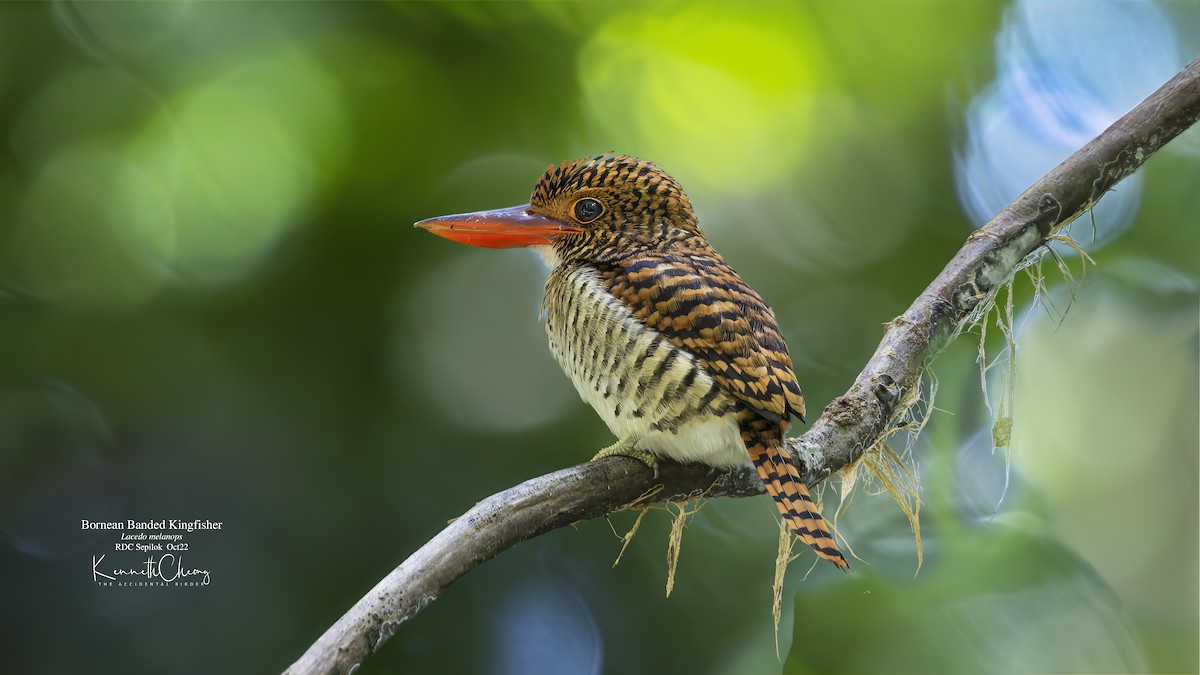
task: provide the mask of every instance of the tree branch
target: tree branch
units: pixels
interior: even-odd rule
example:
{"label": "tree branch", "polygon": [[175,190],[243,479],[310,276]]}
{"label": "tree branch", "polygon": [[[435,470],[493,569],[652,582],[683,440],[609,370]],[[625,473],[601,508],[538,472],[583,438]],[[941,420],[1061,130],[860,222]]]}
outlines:
{"label": "tree branch", "polygon": [[[925,364],[936,349],[957,330],[987,296],[1010,277],[1016,265],[1047,240],[1054,231],[1080,215],[1166,143],[1191,126],[1200,116],[1200,62],[1198,58],[1100,135],[1048,173],[970,237],[940,274],[903,314],[887,324],[883,340],[847,393],[833,401],[806,434],[788,441],[810,486],[857,459],[879,440],[916,390]],[[748,467],[721,474],[704,466],[664,463],[657,479],[637,460],[615,457],[576,466],[533,479],[481,501],[408,558],[359,601],[288,669],[288,674],[348,673],[375,651],[403,624],[435,600],[445,587],[481,563],[524,540],[577,521],[602,516],[637,503],[678,501],[697,496],[750,496],[764,492],[760,480]]]}

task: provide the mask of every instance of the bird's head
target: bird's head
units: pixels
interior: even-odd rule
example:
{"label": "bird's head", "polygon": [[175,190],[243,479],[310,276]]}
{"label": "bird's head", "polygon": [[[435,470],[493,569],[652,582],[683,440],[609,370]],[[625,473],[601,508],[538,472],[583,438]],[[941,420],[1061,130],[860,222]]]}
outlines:
{"label": "bird's head", "polygon": [[669,247],[675,243],[704,241],[688,198],[679,184],[653,163],[622,155],[606,154],[551,166],[535,185],[529,204],[497,210],[447,216],[420,221],[415,224],[445,238],[476,246],[495,248],[530,246],[551,246],[559,259],[600,261],[637,249]]}

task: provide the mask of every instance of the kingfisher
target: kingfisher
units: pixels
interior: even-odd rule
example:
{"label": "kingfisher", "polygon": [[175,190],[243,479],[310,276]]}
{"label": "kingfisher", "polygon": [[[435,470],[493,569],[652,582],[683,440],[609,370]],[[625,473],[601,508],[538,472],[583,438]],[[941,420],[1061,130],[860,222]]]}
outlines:
{"label": "kingfisher", "polygon": [[629,456],[646,463],[657,474],[659,459],[699,463],[725,470],[751,462],[792,532],[820,556],[846,571],[849,567],[783,443],[792,416],[804,421],[805,404],[787,347],[771,308],[751,289],[708,242],[681,184],[653,163],[629,156],[608,153],[550,166],[535,186],[528,205],[432,218],[414,224],[451,241],[487,248],[529,247],[541,253],[550,268],[541,305],[551,352],[583,398],[596,411],[619,440],[592,457]]}

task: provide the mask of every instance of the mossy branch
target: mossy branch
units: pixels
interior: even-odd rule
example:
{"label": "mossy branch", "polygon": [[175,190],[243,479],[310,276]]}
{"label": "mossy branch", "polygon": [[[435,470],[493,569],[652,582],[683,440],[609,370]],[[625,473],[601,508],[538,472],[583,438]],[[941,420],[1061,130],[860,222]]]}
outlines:
{"label": "mossy branch", "polygon": [[[922,371],[930,356],[958,331],[982,300],[1011,276],[1015,267],[1063,226],[1091,208],[1113,185],[1132,173],[1157,150],[1195,123],[1200,115],[1200,62],[1198,58],[1110,127],[1039,180],[967,240],[963,247],[904,313],[887,324],[881,344],[847,392],[833,401],[805,434],[788,442],[808,483],[813,485],[854,461],[876,443],[916,396]],[[697,465],[685,466],[665,462],[656,480],[647,467],[632,459],[615,457],[579,465],[533,479],[483,500],[414,553],[372,589],[312,645],[286,672],[293,675],[351,672],[454,581],[492,557],[526,539],[581,520],[602,516],[634,504],[684,500],[698,495],[740,497],[763,493],[761,482],[749,467],[721,473]]]}

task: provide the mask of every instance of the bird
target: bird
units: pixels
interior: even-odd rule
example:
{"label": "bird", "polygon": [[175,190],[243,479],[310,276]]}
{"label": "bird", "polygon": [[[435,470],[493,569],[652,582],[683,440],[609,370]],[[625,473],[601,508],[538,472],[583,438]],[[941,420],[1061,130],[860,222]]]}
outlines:
{"label": "bird", "polygon": [[788,350],[773,311],[708,242],[682,186],[656,163],[610,152],[550,166],[536,183],[527,205],[425,219],[414,225],[451,241],[487,248],[527,247],[539,252],[550,266],[541,307],[550,350],[585,402],[591,405],[619,440],[592,457],[627,456],[642,460],[657,474],[660,459],[704,464],[724,470],[752,463],[790,530],[821,557],[846,571],[850,568],[783,442],[792,417],[804,421],[805,403]]}

